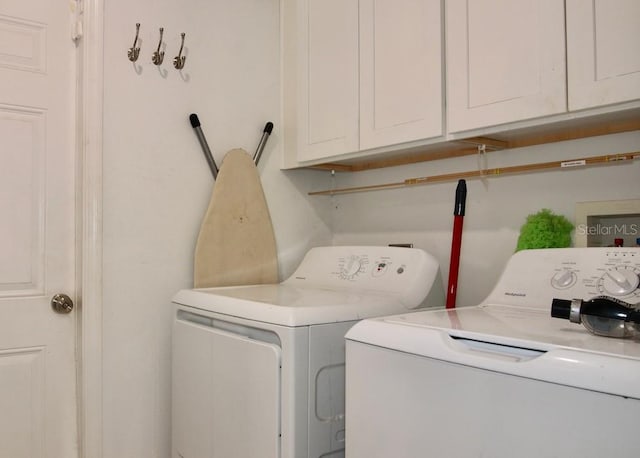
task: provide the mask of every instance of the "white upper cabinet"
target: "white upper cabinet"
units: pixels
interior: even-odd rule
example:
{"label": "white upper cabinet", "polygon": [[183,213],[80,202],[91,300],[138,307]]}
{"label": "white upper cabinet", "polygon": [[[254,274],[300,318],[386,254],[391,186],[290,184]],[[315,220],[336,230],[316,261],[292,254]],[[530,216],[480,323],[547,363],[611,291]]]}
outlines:
{"label": "white upper cabinet", "polygon": [[283,117],[285,128],[285,168],[329,160],[336,161],[413,151],[460,139],[519,129],[552,127],[567,121],[592,118],[604,122],[614,119],[632,119],[640,110],[640,0],[283,0]]}
{"label": "white upper cabinet", "polygon": [[440,0],[360,0],[360,150],[373,148],[439,136],[443,134],[442,46]]}
{"label": "white upper cabinet", "polygon": [[[299,0],[295,2],[297,29],[295,116],[297,160],[301,162],[327,158],[343,154],[438,136],[443,134],[442,37],[440,0]],[[294,93],[285,87],[285,92]]]}
{"label": "white upper cabinet", "polygon": [[297,3],[298,8],[297,93],[297,148],[299,161],[306,161],[358,150],[359,109],[358,78],[358,0],[304,0]]}
{"label": "white upper cabinet", "polygon": [[566,112],[566,88],[564,2],[560,0],[449,0],[445,2],[446,40],[447,123],[449,132],[457,132]]}
{"label": "white upper cabinet", "polygon": [[640,99],[640,0],[566,0],[567,20],[568,99],[570,110],[577,110]]}

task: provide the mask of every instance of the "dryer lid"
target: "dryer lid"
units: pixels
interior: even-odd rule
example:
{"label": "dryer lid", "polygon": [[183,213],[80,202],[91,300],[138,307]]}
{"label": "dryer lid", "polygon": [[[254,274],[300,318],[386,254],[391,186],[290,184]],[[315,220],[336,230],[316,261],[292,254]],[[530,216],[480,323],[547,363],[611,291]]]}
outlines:
{"label": "dryer lid", "polygon": [[341,290],[305,288],[281,284],[186,290],[179,291],[173,300],[177,304],[203,310],[255,321],[293,327],[317,324],[351,321],[367,318],[402,313],[410,309],[402,303],[398,294],[371,293],[367,294]]}
{"label": "dryer lid", "polygon": [[235,286],[180,291],[174,298],[174,302],[187,306],[247,319],[288,326],[301,326],[313,324],[351,321],[372,317],[402,313],[423,304],[437,281],[440,266],[434,257],[421,249],[377,246],[332,246],[311,248],[294,273],[282,283],[269,285]]}

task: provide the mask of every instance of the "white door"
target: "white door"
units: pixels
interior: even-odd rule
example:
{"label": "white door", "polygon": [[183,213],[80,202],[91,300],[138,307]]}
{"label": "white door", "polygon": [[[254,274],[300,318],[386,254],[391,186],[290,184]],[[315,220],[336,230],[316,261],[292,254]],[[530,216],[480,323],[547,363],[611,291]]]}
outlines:
{"label": "white door", "polygon": [[173,330],[173,398],[172,413],[173,419],[172,458],[202,457],[219,458],[244,457],[277,458],[281,456],[281,351],[280,345],[261,341],[259,336],[250,337],[216,328],[213,322],[227,326],[236,326],[240,333],[246,333],[248,328],[240,324],[235,324],[193,315],[198,323],[187,321],[189,313],[183,316],[178,313]]}
{"label": "white door", "polygon": [[383,146],[440,136],[443,129],[441,9],[441,0],[360,0],[360,151]]}
{"label": "white door", "polygon": [[75,255],[74,172],[75,47],[71,39],[69,2],[49,0],[1,0],[0,5],[0,457],[15,458],[72,458],[77,456],[75,341],[76,312],[65,314],[54,313],[50,304],[52,295],[63,292],[74,298]]}
{"label": "white door", "polygon": [[326,158],[358,150],[358,118],[359,114],[358,95],[358,2],[354,0],[305,0],[297,3],[300,40],[298,46],[298,117],[297,121],[298,161],[304,161]]}
{"label": "white door", "polygon": [[564,1],[560,0],[473,0],[450,0],[445,2],[447,114],[447,120],[450,133],[491,126],[566,112]]}
{"label": "white door", "polygon": [[566,4],[567,24],[567,55],[569,110],[575,110],[640,99],[640,4],[637,0],[593,1],[568,0]]}

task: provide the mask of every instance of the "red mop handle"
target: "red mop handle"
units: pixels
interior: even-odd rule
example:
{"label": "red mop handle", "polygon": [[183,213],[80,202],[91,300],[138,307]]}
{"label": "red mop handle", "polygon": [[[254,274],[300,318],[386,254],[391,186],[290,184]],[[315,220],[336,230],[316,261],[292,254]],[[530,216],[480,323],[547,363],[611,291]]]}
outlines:
{"label": "red mop handle", "polygon": [[462,235],[463,221],[465,212],[466,198],[466,184],[465,180],[459,180],[456,190],[456,198],[454,212],[454,221],[451,253],[446,303],[446,309],[454,308],[456,303],[458,276]]}

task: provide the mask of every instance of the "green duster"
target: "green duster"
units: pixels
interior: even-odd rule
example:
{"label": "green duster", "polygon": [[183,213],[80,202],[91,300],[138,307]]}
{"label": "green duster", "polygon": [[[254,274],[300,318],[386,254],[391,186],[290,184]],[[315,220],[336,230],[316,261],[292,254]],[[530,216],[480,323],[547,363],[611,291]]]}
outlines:
{"label": "green duster", "polygon": [[528,216],[525,223],[521,228],[520,235],[518,239],[516,251],[527,249],[550,248],[558,248],[569,247],[571,244],[571,232],[575,226],[568,219],[561,215],[556,215],[548,209],[543,209],[537,213]]}

